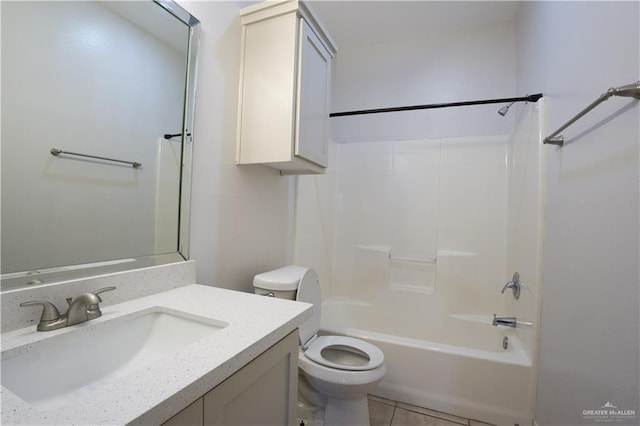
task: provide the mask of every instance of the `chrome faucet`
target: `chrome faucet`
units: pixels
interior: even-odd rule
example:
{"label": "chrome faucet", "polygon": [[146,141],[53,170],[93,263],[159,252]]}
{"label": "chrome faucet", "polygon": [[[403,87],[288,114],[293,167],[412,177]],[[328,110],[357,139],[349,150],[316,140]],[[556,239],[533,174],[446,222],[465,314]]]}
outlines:
{"label": "chrome faucet", "polygon": [[519,320],[515,317],[497,317],[494,312],[493,317],[492,325],[495,326],[501,325],[502,326],[507,326],[515,329],[517,325],[528,327],[532,327],[534,325],[533,322]]}
{"label": "chrome faucet", "polygon": [[21,307],[37,305],[43,306],[42,314],[37,327],[37,331],[50,331],[84,322],[100,317],[102,314],[99,305],[103,300],[97,294],[108,291],[115,290],[117,287],[107,287],[95,291],[92,293],[84,293],[74,298],[67,298],[68,308],[64,314],[60,314],[56,306],[50,302],[44,301],[32,301],[21,303]]}
{"label": "chrome faucet", "polygon": [[517,322],[516,318],[514,317],[497,317],[496,314],[493,314],[493,318],[492,325],[496,326],[500,325],[509,327],[516,328]]}

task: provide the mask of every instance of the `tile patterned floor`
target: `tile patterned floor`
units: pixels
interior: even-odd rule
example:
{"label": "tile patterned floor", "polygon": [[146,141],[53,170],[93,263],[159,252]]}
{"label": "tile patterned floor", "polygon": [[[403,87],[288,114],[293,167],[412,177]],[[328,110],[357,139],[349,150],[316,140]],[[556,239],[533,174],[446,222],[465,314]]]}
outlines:
{"label": "tile patterned floor", "polygon": [[467,426],[491,426],[489,424],[444,413],[404,403],[377,397],[370,395],[368,400],[369,404],[370,420],[371,426],[458,426],[462,425]]}

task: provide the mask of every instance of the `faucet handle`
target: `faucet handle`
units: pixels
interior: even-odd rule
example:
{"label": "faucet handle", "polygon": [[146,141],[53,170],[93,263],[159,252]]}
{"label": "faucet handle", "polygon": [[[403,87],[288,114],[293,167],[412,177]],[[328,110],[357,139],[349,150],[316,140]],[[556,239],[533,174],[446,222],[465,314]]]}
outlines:
{"label": "faucet handle", "polygon": [[[102,302],[102,300],[98,294],[109,291],[113,291],[117,288],[114,286],[109,286],[111,287],[107,287],[99,289],[91,293],[92,294],[96,296],[98,300],[98,302]],[[90,309],[98,309],[98,303],[90,305]]]}
{"label": "faucet handle", "polygon": [[111,291],[115,290],[117,288],[114,286],[109,286],[111,287],[107,287],[99,289],[93,292],[93,294],[97,295],[104,292]]}
{"label": "faucet handle", "polygon": [[501,291],[501,294],[503,294],[507,288],[513,289],[512,290],[512,292],[515,299],[518,300],[520,295],[521,290],[522,282],[520,279],[520,276],[518,272],[515,272],[512,277],[512,281],[509,282],[505,284]]}
{"label": "faucet handle", "polygon": [[[98,303],[94,303],[87,307],[87,315],[89,320],[97,318],[101,316],[102,314],[100,307]],[[92,293],[98,298],[99,302],[103,302],[99,295],[97,294],[109,291],[115,290],[116,288],[114,285],[109,287],[101,288]]]}
{"label": "faucet handle", "polygon": [[60,314],[56,306],[49,302],[45,301],[27,301],[29,302],[24,302],[19,305],[21,307],[25,307],[39,305],[43,306],[42,316],[41,314],[40,322],[53,321],[60,319]]}

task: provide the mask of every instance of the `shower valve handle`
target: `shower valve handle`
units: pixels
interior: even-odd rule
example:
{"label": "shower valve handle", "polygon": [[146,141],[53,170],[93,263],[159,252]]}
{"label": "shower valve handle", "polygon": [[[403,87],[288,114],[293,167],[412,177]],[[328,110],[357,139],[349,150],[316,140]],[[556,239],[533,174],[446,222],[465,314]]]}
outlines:
{"label": "shower valve handle", "polygon": [[518,272],[515,272],[513,276],[511,281],[505,284],[501,291],[502,295],[504,293],[507,288],[511,288],[514,297],[517,301],[519,298],[521,289],[521,285],[524,284],[520,281],[520,277]]}

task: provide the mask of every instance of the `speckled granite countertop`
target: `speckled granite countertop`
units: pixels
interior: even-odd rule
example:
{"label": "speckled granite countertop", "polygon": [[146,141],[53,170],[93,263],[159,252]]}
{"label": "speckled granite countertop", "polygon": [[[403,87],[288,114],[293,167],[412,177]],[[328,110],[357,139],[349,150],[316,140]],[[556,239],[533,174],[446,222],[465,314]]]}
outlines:
{"label": "speckled granite countertop", "polygon": [[2,412],[1,423],[5,425],[21,424],[84,425],[161,424],[224,380],[295,329],[311,315],[311,305],[194,284],[103,308],[103,316],[89,322],[49,332],[37,332],[33,326],[2,334],[2,360],[10,358],[21,352],[38,350],[48,339],[64,333],[82,333],[102,323],[135,314],[141,311],[157,308],[183,312],[200,317],[227,322],[228,326],[164,358],[122,377],[104,378],[97,387],[73,393],[66,405],[54,407],[31,405],[3,387],[1,391]]}

